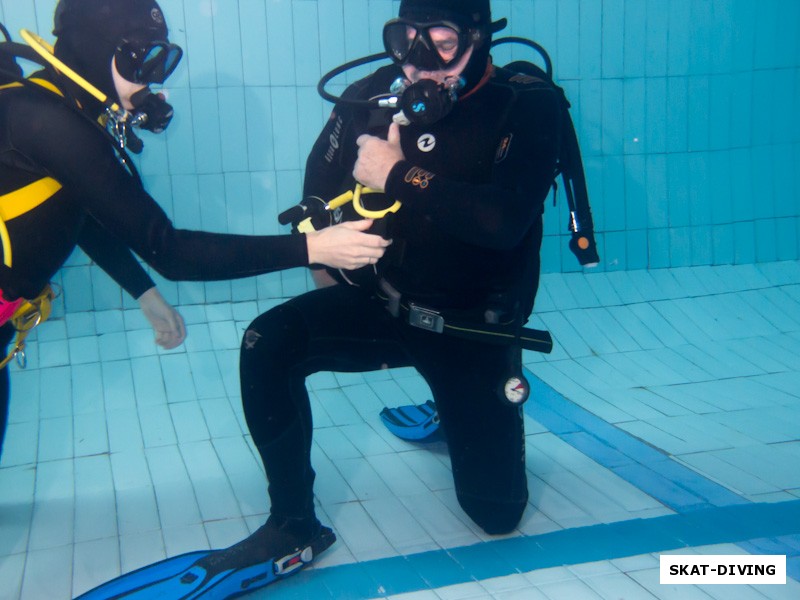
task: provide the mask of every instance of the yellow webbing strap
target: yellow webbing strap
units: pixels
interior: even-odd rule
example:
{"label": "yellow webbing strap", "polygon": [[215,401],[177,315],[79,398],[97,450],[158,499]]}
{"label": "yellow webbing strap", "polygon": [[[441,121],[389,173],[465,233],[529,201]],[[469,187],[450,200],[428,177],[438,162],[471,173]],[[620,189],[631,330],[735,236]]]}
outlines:
{"label": "yellow webbing strap", "polygon": [[61,189],[61,184],[53,178],[45,177],[14,191],[0,196],[0,238],[2,242],[4,263],[9,269],[12,265],[12,253],[10,237],[5,223],[39,206]]}
{"label": "yellow webbing strap", "polygon": [[4,368],[15,356],[22,358],[17,360],[22,368],[26,366],[25,353],[25,339],[34,328],[48,319],[51,313],[52,302],[56,295],[52,287],[48,284],[43,291],[34,299],[24,301],[15,312],[10,321],[17,333],[13,348],[0,363],[0,369]]}
{"label": "yellow webbing strap", "polygon": [[61,183],[50,177],[45,177],[25,186],[19,189],[0,196],[0,219],[7,221],[11,220],[35,208],[43,203],[61,189]]}
{"label": "yellow webbing strap", "polygon": [[[51,197],[62,187],[60,183],[48,176],[10,193],[0,196],[0,242],[2,242],[3,256],[3,262],[8,268],[12,266],[12,253],[10,237],[5,222],[21,215],[38,206]],[[31,81],[63,97],[63,93],[51,82],[40,78],[30,78]],[[0,91],[7,89],[25,87],[19,81],[0,86]]]}
{"label": "yellow webbing strap", "polygon": [[[29,78],[29,80],[47,89],[52,92],[57,94],[63,97],[63,93],[50,81],[39,78]],[[0,90],[21,87],[23,87],[23,84],[19,82],[14,82],[0,86]]]}

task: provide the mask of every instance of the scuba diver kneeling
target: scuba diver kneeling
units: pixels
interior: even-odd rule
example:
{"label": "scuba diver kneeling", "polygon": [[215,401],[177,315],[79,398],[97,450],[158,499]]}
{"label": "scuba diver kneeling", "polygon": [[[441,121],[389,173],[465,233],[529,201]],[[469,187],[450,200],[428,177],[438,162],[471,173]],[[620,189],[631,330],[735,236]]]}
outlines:
{"label": "scuba diver kneeling", "polygon": [[[324,77],[317,89],[336,106],[307,159],[303,202],[280,216],[297,230],[317,229],[391,208],[372,230],[394,241],[380,261],[357,270],[333,269],[313,271],[319,288],[260,315],[250,326],[241,353],[242,396],[246,419],[268,475],[272,515],[314,522],[310,405],[303,379],[318,371],[360,372],[390,367],[415,367],[432,390],[435,413],[422,407],[410,420],[439,425],[449,451],[458,500],[467,514],[488,533],[504,533],[516,526],[527,501],[521,404],[529,395],[520,360],[524,346],[549,352],[550,335],[524,327],[532,310],[538,284],[543,205],[558,174],[568,189],[570,246],[582,265],[599,261],[577,143],[563,92],[553,83],[550,71],[525,62],[497,68],[491,61],[492,36],[505,26],[505,20],[492,22],[488,0],[402,0],[399,17],[386,23],[383,36],[386,52],[345,64]],[[388,58],[393,62],[349,86],[339,98],[327,93],[325,84],[349,68]],[[360,196],[361,204],[346,201]]]}

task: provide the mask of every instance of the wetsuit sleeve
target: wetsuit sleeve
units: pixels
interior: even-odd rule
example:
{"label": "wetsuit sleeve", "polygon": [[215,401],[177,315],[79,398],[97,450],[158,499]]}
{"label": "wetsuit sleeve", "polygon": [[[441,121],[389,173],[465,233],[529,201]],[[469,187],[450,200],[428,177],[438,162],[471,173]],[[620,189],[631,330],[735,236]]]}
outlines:
{"label": "wetsuit sleeve", "polygon": [[483,247],[501,250],[512,249],[520,243],[532,224],[544,212],[544,201],[552,184],[558,150],[560,111],[555,94],[537,90],[531,93],[545,95],[528,99],[522,93],[507,117],[510,137],[506,137],[507,147],[499,147],[490,182],[483,184],[474,184],[445,178],[420,168],[408,160],[398,162],[392,169],[387,179],[386,190],[388,195],[403,201],[403,210],[413,211],[415,218],[429,219],[444,232],[463,242]]}
{"label": "wetsuit sleeve", "polygon": [[174,280],[217,280],[251,276],[276,270],[308,265],[308,260],[305,236],[249,236],[210,233],[176,229],[162,209],[142,188],[119,163],[113,150],[104,135],[78,114],[56,101],[36,95],[27,103],[20,103],[10,121],[10,137],[16,150],[44,169],[70,191],[83,210],[123,243],[134,251],[166,278]]}
{"label": "wetsuit sleeve", "polygon": [[107,273],[128,293],[136,300],[145,292],[156,285],[128,248],[106,230],[93,218],[87,218],[79,236],[78,244],[95,263]]}

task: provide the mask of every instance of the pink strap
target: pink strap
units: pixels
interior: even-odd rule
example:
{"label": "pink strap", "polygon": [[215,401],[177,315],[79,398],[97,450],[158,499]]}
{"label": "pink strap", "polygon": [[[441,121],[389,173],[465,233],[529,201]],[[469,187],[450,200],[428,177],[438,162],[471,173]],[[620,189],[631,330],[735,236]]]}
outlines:
{"label": "pink strap", "polygon": [[11,319],[18,308],[25,300],[21,298],[11,301],[5,300],[2,296],[2,292],[0,289],[0,327]]}

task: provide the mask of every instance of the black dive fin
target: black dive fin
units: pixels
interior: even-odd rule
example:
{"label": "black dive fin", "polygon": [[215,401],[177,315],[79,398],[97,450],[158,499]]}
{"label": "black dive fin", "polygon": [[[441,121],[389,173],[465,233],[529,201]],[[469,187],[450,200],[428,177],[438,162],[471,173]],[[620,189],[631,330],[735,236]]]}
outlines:
{"label": "black dive fin", "polygon": [[228,560],[214,560],[214,556],[224,550],[192,552],[167,559],[121,576],[81,595],[76,600],[224,600],[241,596],[298,572],[335,541],[335,536],[329,528],[324,528],[307,546],[281,558],[236,568],[231,566]]}
{"label": "black dive fin", "polygon": [[410,405],[393,408],[384,408],[380,414],[380,418],[389,431],[400,439],[419,442],[437,441],[442,439],[438,414],[433,400],[429,400],[421,405]]}

